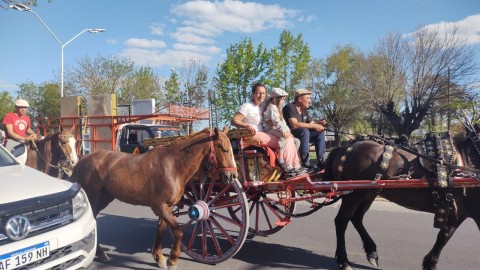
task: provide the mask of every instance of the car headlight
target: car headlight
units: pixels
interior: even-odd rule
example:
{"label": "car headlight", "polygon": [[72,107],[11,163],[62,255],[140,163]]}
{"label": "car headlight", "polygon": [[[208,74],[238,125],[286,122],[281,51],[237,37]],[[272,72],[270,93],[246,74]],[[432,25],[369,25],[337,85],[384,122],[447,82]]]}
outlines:
{"label": "car headlight", "polygon": [[73,214],[73,218],[74,220],[78,220],[87,210],[89,206],[88,203],[87,197],[83,190],[81,189],[72,200]]}

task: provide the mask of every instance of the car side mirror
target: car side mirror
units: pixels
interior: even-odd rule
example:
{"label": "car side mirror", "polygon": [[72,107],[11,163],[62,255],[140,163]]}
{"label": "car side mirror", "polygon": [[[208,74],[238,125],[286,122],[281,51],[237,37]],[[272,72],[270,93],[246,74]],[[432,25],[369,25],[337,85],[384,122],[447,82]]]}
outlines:
{"label": "car side mirror", "polygon": [[23,144],[19,144],[19,145],[14,146],[11,151],[12,155],[16,157],[18,157],[24,154],[25,152],[25,146]]}

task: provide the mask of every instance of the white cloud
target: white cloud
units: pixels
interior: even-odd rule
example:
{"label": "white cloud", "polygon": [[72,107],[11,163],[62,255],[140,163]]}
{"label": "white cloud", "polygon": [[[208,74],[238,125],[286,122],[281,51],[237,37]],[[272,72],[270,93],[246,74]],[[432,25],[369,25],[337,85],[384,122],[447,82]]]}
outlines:
{"label": "white cloud", "polygon": [[124,42],[125,45],[129,47],[151,48],[153,49],[158,48],[164,48],[166,47],[166,43],[164,41],[154,40],[143,39],[135,38],[131,38]]}
{"label": "white cloud", "polygon": [[190,51],[180,50],[168,50],[164,52],[161,52],[157,50],[151,50],[136,48],[129,48],[131,49],[126,49],[121,52],[120,55],[130,58],[133,61],[138,65],[154,67],[170,67],[174,66],[176,67],[181,66],[184,61],[189,61],[193,59],[200,62],[208,62],[211,57],[203,53],[198,53]]}
{"label": "white cloud", "polygon": [[[434,24],[427,25],[421,28],[429,30],[436,31],[441,35],[447,35],[452,33],[456,27],[460,31],[456,34],[462,34],[464,39],[466,40],[468,44],[473,44],[480,43],[480,14],[475,14],[477,15],[472,15],[467,17],[462,20],[454,22],[444,22],[444,21]],[[407,36],[411,35],[413,33],[409,33]]]}
{"label": "white cloud", "polygon": [[213,44],[214,40],[212,39],[203,37],[197,34],[191,33],[186,33],[180,32],[175,32],[170,35],[178,41],[184,43],[204,44]]}
{"label": "white cloud", "polygon": [[226,31],[234,32],[251,33],[275,28],[280,29],[285,28],[289,23],[290,19],[297,15],[299,11],[287,9],[275,4],[269,5],[252,2],[245,2],[230,0],[221,2],[197,1],[187,2],[174,7],[172,13],[180,17],[189,18],[182,23],[188,27],[195,27],[203,29],[203,31],[209,33],[203,35],[213,36],[217,36]]}
{"label": "white cloud", "polygon": [[117,40],[113,39],[107,39],[107,44],[109,44],[113,45],[117,44]]}
{"label": "white cloud", "polygon": [[151,32],[151,34],[156,35],[163,36],[164,34],[165,24],[158,23],[154,23],[150,26]]}
{"label": "white cloud", "polygon": [[[165,51],[166,45],[164,41],[131,38],[124,43],[128,48],[122,51],[121,54],[130,58],[137,64],[155,67],[164,67],[181,66],[182,62],[194,59],[201,62],[208,62],[212,56],[220,53],[221,49],[215,46],[215,38],[227,32],[242,33],[251,33],[273,29],[284,29],[299,16],[299,11],[285,8],[275,4],[266,4],[251,2],[244,2],[235,0],[217,1],[192,1],[181,3],[172,7],[170,15],[165,18],[169,27],[173,26],[173,30],[169,35],[175,42],[172,47]],[[168,25],[157,22],[150,25],[151,35],[166,35]],[[317,18],[313,16],[305,16],[301,18],[305,23]]]}
{"label": "white cloud", "polygon": [[313,15],[303,16],[303,15],[298,18],[299,23],[300,22],[304,22],[309,23],[317,19],[318,18],[314,15]]}
{"label": "white cloud", "polygon": [[18,89],[18,86],[4,81],[5,80],[0,80],[0,88],[2,91],[6,89]]}
{"label": "white cloud", "polygon": [[210,46],[208,47],[191,44],[175,43],[173,46],[174,49],[179,50],[183,50],[197,52],[211,54],[216,54],[220,52],[222,50],[221,49],[215,46]]}

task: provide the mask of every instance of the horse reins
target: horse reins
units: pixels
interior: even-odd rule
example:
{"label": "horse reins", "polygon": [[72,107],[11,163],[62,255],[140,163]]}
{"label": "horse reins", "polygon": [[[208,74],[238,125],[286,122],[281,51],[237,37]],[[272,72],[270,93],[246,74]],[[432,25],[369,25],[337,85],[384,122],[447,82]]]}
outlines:
{"label": "horse reins", "polygon": [[[66,170],[67,168],[64,166],[55,165],[50,162],[47,162],[47,161],[40,151],[39,152],[38,147],[37,145],[33,139],[30,139],[30,141],[34,147],[34,149],[37,153],[40,158],[47,164],[54,168],[61,170],[68,174]],[[66,161],[70,162],[70,158],[69,157],[63,148],[63,146],[62,148],[59,142],[60,149],[62,150],[63,154],[66,158]],[[65,135],[59,135],[59,137],[68,137]]]}

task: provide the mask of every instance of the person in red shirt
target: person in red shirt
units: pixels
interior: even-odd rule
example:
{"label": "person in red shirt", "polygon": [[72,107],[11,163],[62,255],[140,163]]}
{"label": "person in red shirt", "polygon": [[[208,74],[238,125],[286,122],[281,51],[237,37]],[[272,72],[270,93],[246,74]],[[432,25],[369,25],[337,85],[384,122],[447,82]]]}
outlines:
{"label": "person in red shirt", "polygon": [[19,144],[24,143],[32,139],[38,138],[31,128],[31,124],[29,116],[26,113],[29,106],[28,102],[22,99],[18,99],[15,104],[15,111],[6,114],[3,120],[3,123],[5,127],[6,135],[6,139],[5,146],[9,151],[15,146]]}

